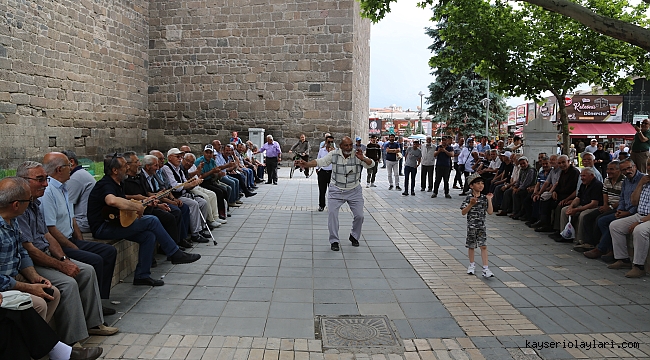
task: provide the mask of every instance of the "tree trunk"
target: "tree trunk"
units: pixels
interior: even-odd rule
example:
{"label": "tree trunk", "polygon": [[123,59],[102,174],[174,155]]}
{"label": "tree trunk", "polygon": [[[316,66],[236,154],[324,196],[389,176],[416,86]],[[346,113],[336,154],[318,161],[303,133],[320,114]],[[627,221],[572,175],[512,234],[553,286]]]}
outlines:
{"label": "tree trunk", "polygon": [[549,11],[574,19],[589,28],[597,32],[611,37],[637,46],[647,51],[650,51],[650,29],[645,28],[628,22],[600,15],[595,13],[589,9],[568,0],[521,0],[528,3],[539,6]]}
{"label": "tree trunk", "polygon": [[570,136],[568,116],[566,111],[565,100],[566,91],[563,91],[561,95],[555,92],[552,92],[555,96],[558,107],[559,120],[561,125],[562,138],[563,148],[563,154],[569,156],[570,144]]}

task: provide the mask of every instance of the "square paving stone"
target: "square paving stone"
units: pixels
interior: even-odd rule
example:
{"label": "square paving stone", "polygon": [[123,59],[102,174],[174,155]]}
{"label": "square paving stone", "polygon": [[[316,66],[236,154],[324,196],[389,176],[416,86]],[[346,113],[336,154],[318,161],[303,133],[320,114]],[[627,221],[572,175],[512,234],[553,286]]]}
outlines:
{"label": "square paving stone", "polygon": [[461,337],[465,335],[463,331],[451,317],[449,318],[421,319],[410,319],[408,320],[417,338],[440,338]]}
{"label": "square paving stone", "polygon": [[294,302],[313,303],[313,290],[309,289],[279,289],[274,289],[272,301],[275,302]]}
{"label": "square paving stone", "polygon": [[359,315],[359,311],[356,303],[344,303],[332,304],[314,303],[314,314],[318,316],[319,315],[335,316],[338,315]]}
{"label": "square paving stone", "polygon": [[278,258],[250,258],[246,265],[247,266],[253,266],[278,267],[280,263],[280,259]]}
{"label": "square paving stone", "polygon": [[276,281],[275,288],[278,289],[284,288],[291,289],[301,288],[302,289],[313,289],[313,282],[312,278],[278,278]]}
{"label": "square paving stone", "polygon": [[275,284],[276,277],[255,277],[241,276],[239,280],[236,285],[237,287],[264,288],[273,288]]}
{"label": "square paving stone", "polygon": [[557,323],[564,328],[567,332],[575,334],[576,333],[586,333],[591,331],[588,328],[581,324],[559,308],[555,307],[547,307],[539,309],[545,314],[552,320]]}
{"label": "square paving stone", "polygon": [[220,316],[225,306],[226,301],[200,300],[184,300],[182,304],[176,309],[175,315],[202,316],[207,316],[216,317]]}
{"label": "square paving stone", "polygon": [[218,266],[214,265],[209,268],[207,272],[208,274],[219,275],[224,275],[239,276],[243,273],[244,269],[244,266]]}
{"label": "square paving stone", "polygon": [[212,333],[213,335],[259,337],[263,336],[267,319],[265,317],[261,318],[245,317],[223,317],[222,315],[219,319]]}
{"label": "square paving stone", "polygon": [[121,332],[126,333],[151,334],[155,334],[159,333],[171,317],[170,315],[154,314],[130,313],[123,316],[115,325],[119,327]]}
{"label": "square paving stone", "polygon": [[374,269],[349,269],[348,272],[350,275],[350,277],[358,279],[365,278],[371,278],[384,279],[384,275],[382,271],[378,268]]}
{"label": "square paving stone", "polygon": [[359,269],[353,271],[357,271],[361,272],[365,270],[366,269],[379,269],[379,267],[376,260],[365,260],[351,259],[347,259],[346,258],[345,263],[348,269]]}
{"label": "square paving stone", "polygon": [[311,302],[307,303],[300,303],[292,302],[294,303],[282,302],[272,302],[270,308],[268,316],[269,318],[286,319],[308,319],[313,320],[314,318],[313,304]]}
{"label": "square paving stone", "polygon": [[278,273],[278,278],[290,278],[299,277],[312,278],[313,274],[311,267],[307,268],[284,267],[280,266]]}
{"label": "square paving stone", "polygon": [[278,271],[278,267],[246,267],[243,272],[241,276],[249,276],[253,277],[258,276],[276,276]]}
{"label": "square paving stone", "polygon": [[166,284],[165,286],[156,287],[152,287],[150,292],[144,298],[152,298],[163,299],[170,298],[181,299],[185,299],[188,295],[193,289],[193,286],[179,285]]}
{"label": "square paving stone", "polygon": [[187,335],[185,334],[200,335],[211,335],[217,323],[218,317],[204,316],[190,316],[174,315],[170,319],[160,332],[163,334],[180,334]]}
{"label": "square paving stone", "polygon": [[350,280],[347,276],[345,277],[326,277],[318,278],[314,279],[314,289],[352,289],[352,286]]}
{"label": "square paving stone", "polygon": [[314,303],[327,303],[331,304],[348,303],[355,303],[355,299],[352,290],[314,290]]}
{"label": "square paving stone", "polygon": [[228,301],[221,315],[221,316],[226,317],[241,317],[266,318],[268,315],[268,311],[270,306],[270,302],[250,301]]}
{"label": "square paving stone", "polygon": [[309,319],[286,319],[268,318],[264,332],[264,337],[271,338],[282,338],[311,339],[315,339],[314,328],[314,322],[313,318]]}
{"label": "square paving stone", "polygon": [[186,273],[170,273],[165,276],[164,281],[166,285],[196,285],[199,280],[202,276],[202,274],[194,273],[196,274]]}
{"label": "square paving stone", "polygon": [[412,329],[408,321],[404,319],[391,319],[392,323],[393,323],[397,330],[397,332],[402,339],[410,339],[415,338],[415,334]]}
{"label": "square paving stone", "polygon": [[359,311],[361,315],[386,315],[389,319],[393,320],[402,319],[406,319],[406,317],[399,305],[400,304],[394,303],[387,304],[383,303],[378,304],[376,303],[362,303],[358,301],[358,305]]}
{"label": "square paving stone", "polygon": [[195,287],[187,297],[187,299],[196,299],[219,300],[228,300],[234,288],[226,287]]}
{"label": "square paving stone", "polygon": [[399,304],[407,318],[419,319],[420,318],[434,318],[449,317],[451,316],[447,309],[439,302],[428,302],[415,303],[399,302]]}
{"label": "square paving stone", "polygon": [[158,298],[142,298],[128,313],[157,314],[173,314],[182,303],[184,299],[166,299],[162,301]]}
{"label": "square paving stone", "polygon": [[543,331],[548,334],[560,334],[567,333],[567,331],[555,321],[548,316],[539,309],[532,307],[530,308],[519,308],[518,310],[529,319],[532,323],[538,327]]}
{"label": "square paving stone", "polygon": [[[224,266],[242,266],[246,264],[248,260],[248,257],[226,257],[222,255],[222,256],[218,257],[213,264],[213,265]],[[236,251],[240,251],[242,250],[238,250]]]}
{"label": "square paving stone", "polygon": [[358,289],[353,290],[357,303],[376,304],[393,303],[397,303],[397,300],[394,295],[392,290],[376,290]]}
{"label": "square paving stone", "polygon": [[354,278],[353,276],[350,280],[352,284],[352,288],[356,290],[359,289],[385,290],[390,290],[389,282],[384,279],[374,278]]}
{"label": "square paving stone", "polygon": [[320,268],[314,267],[313,271],[314,277],[315,278],[327,278],[331,277],[340,278],[347,278],[349,277],[348,272],[348,270],[344,268],[335,269],[325,268]]}
{"label": "square paving stone", "polygon": [[280,265],[280,266],[290,268],[311,268],[312,266],[312,261],[314,261],[310,259],[296,258],[282,258]]}
{"label": "square paving stone", "polygon": [[200,286],[214,286],[233,287],[236,285],[239,279],[239,276],[229,275],[215,275],[207,274],[202,276],[197,285]]}
{"label": "square paving stone", "polygon": [[236,287],[233,291],[230,297],[230,300],[257,301],[271,301],[273,290],[272,288],[258,288],[240,287]]}
{"label": "square paving stone", "polygon": [[394,294],[395,294],[399,302],[438,302],[438,299],[434,296],[430,290],[426,289],[415,289],[411,290],[394,290]]}

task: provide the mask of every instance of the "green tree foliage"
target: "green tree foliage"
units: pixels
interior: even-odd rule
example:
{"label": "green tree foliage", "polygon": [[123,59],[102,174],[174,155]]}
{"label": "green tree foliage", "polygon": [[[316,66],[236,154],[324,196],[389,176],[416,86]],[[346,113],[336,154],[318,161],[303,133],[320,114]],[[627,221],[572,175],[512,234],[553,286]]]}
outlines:
{"label": "green tree foliage", "polygon": [[[538,6],[550,12],[559,14],[572,19],[597,32],[637,46],[650,52],[650,31],[647,16],[648,7],[650,0],[643,0],[644,2],[632,7],[626,6],[626,12],[621,12],[621,2],[605,0],[591,0],[583,2],[568,0],[521,0],[527,3]],[[386,14],[390,12],[390,4],[398,0],[360,0],[362,16],[368,18],[375,23],[384,18]],[[418,5],[423,8],[434,5],[439,1],[432,0],[422,0]],[[457,6],[470,6],[469,2],[465,3],[452,0]],[[449,0],[439,0],[440,5],[446,6]]]}
{"label": "green tree foliage", "polygon": [[[474,67],[476,72],[493,80],[496,90],[512,96],[525,96],[538,100],[543,92],[550,91],[557,99],[564,138],[565,148],[568,152],[569,133],[568,120],[564,106],[564,96],[580,84],[587,83],[598,85],[614,92],[627,91],[631,85],[631,75],[642,75],[648,67],[648,53],[637,47],[595,32],[579,23],[527,3],[516,10],[505,2],[489,2],[485,0],[449,0],[434,7],[434,20],[437,24],[437,40],[432,47],[434,54],[430,62],[431,67],[448,69],[459,74]],[[607,5],[610,12],[622,15],[627,0],[613,0]],[[641,14],[626,13],[630,19]]]}
{"label": "green tree foliage", "polygon": [[[433,114],[432,123],[446,123],[446,134],[451,135],[460,135],[465,136],[473,134],[480,135],[485,134],[486,109],[480,102],[486,98],[487,88],[487,81],[471,70],[467,70],[460,73],[454,73],[450,69],[438,68],[433,73],[437,80],[429,85],[430,94],[426,102],[431,105],[428,110]],[[490,91],[489,123],[490,137],[495,137],[499,131],[499,125],[507,116],[505,100],[500,94]],[[436,31],[429,30],[429,36]]]}

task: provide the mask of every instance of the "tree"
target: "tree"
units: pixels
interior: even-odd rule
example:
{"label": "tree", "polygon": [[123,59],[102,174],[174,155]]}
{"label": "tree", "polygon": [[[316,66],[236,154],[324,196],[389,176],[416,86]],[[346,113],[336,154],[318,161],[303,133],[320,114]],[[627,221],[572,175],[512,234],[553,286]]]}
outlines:
{"label": "tree", "polygon": [[[646,13],[650,0],[643,0],[644,2],[630,9],[633,14],[631,19],[618,13],[603,12],[602,8],[613,8],[608,0],[594,0],[585,5],[567,0],[521,0],[530,4],[538,6],[548,11],[568,17],[597,32],[637,46],[650,52],[650,33],[646,16],[639,20],[637,15]],[[360,0],[362,16],[368,18],[375,23],[384,18],[386,14],[390,12],[390,4],[398,0]],[[423,8],[434,5],[435,0],[424,0],[417,5]],[[467,5],[461,2],[457,4],[461,6]]]}
{"label": "tree", "polygon": [[[481,100],[486,97],[487,87],[487,81],[471,70],[467,70],[461,73],[454,73],[450,69],[438,68],[433,73],[437,80],[429,85],[430,96],[426,99],[430,106],[428,110],[433,114],[432,123],[445,123],[448,134],[460,134],[464,135],[475,134],[485,134],[485,128],[486,108],[481,105]],[[499,93],[490,92],[490,99],[489,126],[490,132],[488,136],[492,137],[498,134],[498,126],[506,116],[506,106],[504,98]],[[428,34],[432,35],[436,30],[429,29]]]}
{"label": "tree", "polygon": [[[476,72],[493,80],[496,90],[512,96],[525,95],[530,98],[540,100],[539,95],[548,90],[557,98],[566,152],[569,148],[569,135],[568,120],[564,104],[565,95],[580,84],[587,83],[603,86],[607,90],[623,92],[629,89],[631,82],[630,75],[639,75],[647,69],[648,54],[639,48],[593,31],[577,22],[528,4],[516,9],[503,2],[491,3],[485,0],[450,0],[435,7],[433,20],[437,22],[436,42],[431,46],[435,54],[430,61],[431,67],[451,69],[459,73],[475,66]],[[611,5],[619,10],[626,0],[614,0]]]}

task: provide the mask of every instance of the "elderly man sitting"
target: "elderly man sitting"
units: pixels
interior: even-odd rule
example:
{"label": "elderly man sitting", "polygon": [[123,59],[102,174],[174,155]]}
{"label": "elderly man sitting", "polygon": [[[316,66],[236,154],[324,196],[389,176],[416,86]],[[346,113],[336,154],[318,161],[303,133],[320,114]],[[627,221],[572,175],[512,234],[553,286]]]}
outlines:
{"label": "elderly man sitting", "polygon": [[43,196],[48,183],[47,174],[40,163],[28,161],[18,166],[16,174],[29,182],[32,199],[24,213],[16,219],[20,227],[22,244],[35,264],[35,268],[39,274],[48,279],[60,290],[61,300],[54,316],[58,328],[58,332],[64,343],[71,344],[86,338],[90,335],[112,335],[118,332],[118,328],[103,326],[104,320],[102,312],[101,296],[95,271],[91,265],[68,258],[57,241],[48,231],[43,214],[39,207],[40,203],[39,198]]}
{"label": "elderly man sitting", "polygon": [[[650,180],[650,176],[644,176],[640,181],[632,196],[632,203],[637,204],[637,213],[624,218],[618,219],[610,223],[609,227],[612,239],[615,262],[607,266],[611,269],[632,269],[624,275],[629,278],[637,278],[645,275],[645,269],[644,265],[648,254],[650,235],[650,187],[648,183]],[[629,257],[626,234],[633,234],[634,258],[631,262]]]}
{"label": "elderly man sitting", "polygon": [[[201,232],[203,219],[208,226],[215,228],[220,226],[220,223],[214,221],[212,213],[211,207],[206,200],[200,196],[196,196],[191,190],[197,187],[204,180],[198,177],[190,178],[186,170],[181,165],[183,154],[178,148],[173,148],[167,151],[167,161],[162,168],[162,173],[166,178],[167,181],[174,190],[171,191],[175,198],[180,198],[190,206],[190,210],[196,209],[196,213],[191,215],[198,217],[198,224],[192,223],[191,226]],[[192,206],[193,202],[197,206]]]}
{"label": "elderly man sitting", "polygon": [[[580,177],[582,181],[577,195],[568,206],[562,207],[559,228],[564,229],[569,220],[570,215],[572,218],[572,224],[578,229],[576,237],[581,239],[583,231],[584,223],[583,218],[591,212],[597,211],[597,207],[603,205],[603,198],[602,194],[603,184],[596,179],[596,170],[590,167],[587,167],[581,170]],[[548,236],[559,242],[573,242],[573,239],[566,239],[560,235],[558,231]]]}

